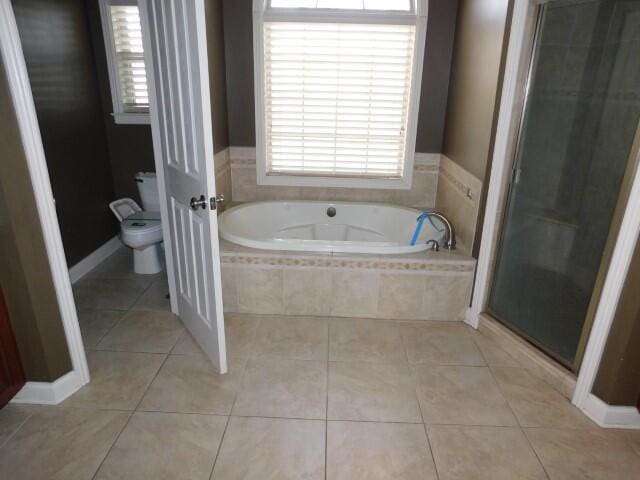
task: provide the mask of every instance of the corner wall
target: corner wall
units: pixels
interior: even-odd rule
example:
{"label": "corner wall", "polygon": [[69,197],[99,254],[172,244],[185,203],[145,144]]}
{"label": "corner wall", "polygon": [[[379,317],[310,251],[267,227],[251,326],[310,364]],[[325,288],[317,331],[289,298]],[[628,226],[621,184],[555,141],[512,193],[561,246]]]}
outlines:
{"label": "corner wall", "polygon": [[436,207],[451,218],[458,228],[460,240],[468,252],[477,251],[478,226],[482,220],[482,207],[484,200],[483,183],[491,161],[499,104],[504,61],[508,39],[509,22],[513,0],[460,0],[456,31],[443,145],[443,156],[447,159],[442,162]]}
{"label": "corner wall", "polygon": [[53,381],[72,370],[71,363],[41,227],[36,212],[35,198],[13,106],[3,65],[0,69],[0,160],[0,279],[25,374],[28,381]]}

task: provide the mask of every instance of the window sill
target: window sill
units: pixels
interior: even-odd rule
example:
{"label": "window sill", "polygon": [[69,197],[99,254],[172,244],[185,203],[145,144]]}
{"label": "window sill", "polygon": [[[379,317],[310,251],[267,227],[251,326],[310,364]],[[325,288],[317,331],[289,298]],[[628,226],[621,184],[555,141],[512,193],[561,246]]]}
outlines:
{"label": "window sill", "polygon": [[379,189],[400,190],[406,190],[411,189],[412,183],[412,175],[406,174],[400,178],[370,178],[348,177],[316,176],[308,176],[289,174],[267,174],[259,171],[257,181],[258,185],[300,187],[343,188]]}
{"label": "window sill", "polygon": [[150,113],[113,113],[112,115],[116,124],[150,124]]}

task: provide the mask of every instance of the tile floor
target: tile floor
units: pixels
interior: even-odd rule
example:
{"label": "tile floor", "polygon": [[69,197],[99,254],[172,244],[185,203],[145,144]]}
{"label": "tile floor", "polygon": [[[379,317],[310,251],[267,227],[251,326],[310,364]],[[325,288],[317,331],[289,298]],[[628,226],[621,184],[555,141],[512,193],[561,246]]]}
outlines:
{"label": "tile floor", "polygon": [[10,405],[0,411],[0,478],[16,480],[63,479],[274,479],[374,479],[506,480],[527,479],[640,479],[640,432],[606,431],[594,426],[556,391],[527,372],[493,342],[461,324],[273,316],[227,315],[226,326],[231,368],[226,376],[217,375],[179,322],[169,311],[164,276],[138,277],[131,272],[131,255],[120,251],[74,287],[93,381],[58,407]]}

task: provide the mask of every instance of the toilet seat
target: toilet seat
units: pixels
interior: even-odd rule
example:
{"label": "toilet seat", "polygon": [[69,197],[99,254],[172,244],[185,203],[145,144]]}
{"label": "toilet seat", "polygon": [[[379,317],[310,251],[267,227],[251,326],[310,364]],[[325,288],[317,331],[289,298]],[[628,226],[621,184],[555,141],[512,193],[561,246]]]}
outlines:
{"label": "toilet seat", "polygon": [[134,248],[138,248],[160,242],[162,241],[162,227],[159,212],[148,212],[143,211],[136,212],[121,221],[121,239],[124,244]]}

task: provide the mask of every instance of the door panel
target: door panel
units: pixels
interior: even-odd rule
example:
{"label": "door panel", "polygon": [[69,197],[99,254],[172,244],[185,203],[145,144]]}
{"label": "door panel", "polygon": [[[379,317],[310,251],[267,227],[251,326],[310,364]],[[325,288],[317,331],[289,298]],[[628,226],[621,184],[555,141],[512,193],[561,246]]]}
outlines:
{"label": "door panel", "polygon": [[[221,372],[226,372],[227,366],[221,294],[221,281],[216,211],[208,200],[215,197],[214,161],[203,0],[147,0],[141,4],[141,13],[148,21],[148,29],[145,33],[145,51],[151,52],[154,78],[149,81],[154,140],[159,147],[156,163],[163,174],[167,218],[162,217],[169,227],[165,232],[170,239],[176,303],[179,316],[194,338]],[[203,208],[191,208],[191,197],[200,198],[202,194],[207,201]]]}
{"label": "door panel", "polygon": [[15,396],[25,383],[25,379],[14,335],[9,319],[9,315],[1,288],[0,289],[0,409]]}

